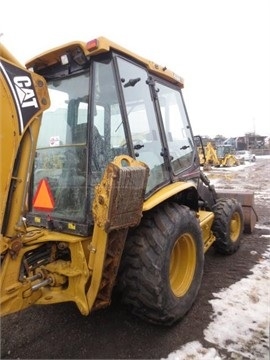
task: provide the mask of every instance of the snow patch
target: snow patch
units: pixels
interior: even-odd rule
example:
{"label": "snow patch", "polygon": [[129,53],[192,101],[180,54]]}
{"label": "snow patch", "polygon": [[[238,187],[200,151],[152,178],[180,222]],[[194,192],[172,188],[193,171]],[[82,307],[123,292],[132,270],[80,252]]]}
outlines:
{"label": "snow patch", "polygon": [[[207,348],[203,347],[199,342],[195,341],[186,344],[176,351],[171,353],[167,358],[169,360],[211,360],[234,359],[241,360],[245,359],[258,360],[269,360],[269,295],[270,273],[270,244],[267,250],[261,257],[259,263],[254,266],[252,270],[252,274],[218,293],[213,293],[214,299],[209,301],[213,308],[214,313],[211,316],[211,322],[204,331],[205,340],[209,342],[211,347]],[[231,354],[227,357],[219,354]]]}

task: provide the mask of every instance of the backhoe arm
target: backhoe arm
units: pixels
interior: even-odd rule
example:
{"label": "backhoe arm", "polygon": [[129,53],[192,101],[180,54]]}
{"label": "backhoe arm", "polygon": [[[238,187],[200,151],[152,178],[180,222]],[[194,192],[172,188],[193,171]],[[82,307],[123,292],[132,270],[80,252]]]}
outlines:
{"label": "backhoe arm", "polygon": [[10,238],[18,236],[16,228],[19,224],[24,211],[27,194],[27,188],[32,168],[39,128],[43,111],[48,108],[50,104],[49,97],[45,80],[40,76],[32,72],[26,70],[4,46],[0,43],[0,92],[1,96],[0,101],[1,114],[0,123],[0,153],[1,159],[0,214],[1,236],[6,236]]}

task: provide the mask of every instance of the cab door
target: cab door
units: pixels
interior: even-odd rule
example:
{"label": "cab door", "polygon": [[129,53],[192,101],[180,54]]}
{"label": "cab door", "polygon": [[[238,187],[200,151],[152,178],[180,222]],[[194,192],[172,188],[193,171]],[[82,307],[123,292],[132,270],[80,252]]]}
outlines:
{"label": "cab door", "polygon": [[197,153],[190,124],[188,118],[185,107],[181,91],[175,88],[171,85],[164,84],[157,81],[155,85],[158,97],[163,131],[164,131],[166,144],[169,154],[168,158],[171,170],[172,180],[189,177],[190,179],[199,169],[199,163],[196,156]]}
{"label": "cab door", "polygon": [[167,183],[170,183],[170,175],[167,166],[164,161],[164,145],[161,139],[161,132],[159,127],[153,99],[149,85],[149,75],[145,69],[121,57],[117,57],[117,61],[121,82],[124,99],[126,117],[128,121],[133,150],[137,160],[145,162],[150,167],[150,174],[146,191],[146,195],[152,192]]}

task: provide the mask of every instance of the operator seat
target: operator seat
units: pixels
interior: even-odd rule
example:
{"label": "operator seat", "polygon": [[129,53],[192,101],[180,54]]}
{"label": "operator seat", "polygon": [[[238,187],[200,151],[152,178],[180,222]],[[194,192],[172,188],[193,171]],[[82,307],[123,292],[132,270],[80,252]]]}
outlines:
{"label": "operator seat", "polygon": [[58,184],[56,192],[55,197],[56,208],[61,211],[69,209],[70,210],[78,211],[81,209],[85,195],[85,176],[81,175],[79,169],[79,160],[75,152],[70,149],[65,152],[65,160],[63,165],[62,172],[58,180]]}

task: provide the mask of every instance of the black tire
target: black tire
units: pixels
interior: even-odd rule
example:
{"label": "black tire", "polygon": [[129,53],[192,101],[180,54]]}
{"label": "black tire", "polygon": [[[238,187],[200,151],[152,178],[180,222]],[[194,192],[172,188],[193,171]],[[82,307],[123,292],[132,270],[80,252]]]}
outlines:
{"label": "black tire", "polygon": [[240,245],[241,237],[243,232],[244,226],[244,221],[243,210],[241,204],[235,199],[218,199],[217,203],[213,207],[213,211],[215,216],[214,221],[212,226],[212,230],[217,240],[213,243],[213,247],[221,254],[229,255],[235,253],[238,249]]}
{"label": "black tire", "polygon": [[191,212],[189,208],[173,203],[167,203],[149,214],[144,216],[139,227],[132,231],[128,236],[119,272],[119,279],[118,290],[120,290],[123,303],[130,306],[133,314],[151,323],[165,325],[171,325],[184,316],[191,307],[196,297],[200,287],[203,274],[204,260],[203,244],[200,226],[195,214]]}

